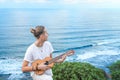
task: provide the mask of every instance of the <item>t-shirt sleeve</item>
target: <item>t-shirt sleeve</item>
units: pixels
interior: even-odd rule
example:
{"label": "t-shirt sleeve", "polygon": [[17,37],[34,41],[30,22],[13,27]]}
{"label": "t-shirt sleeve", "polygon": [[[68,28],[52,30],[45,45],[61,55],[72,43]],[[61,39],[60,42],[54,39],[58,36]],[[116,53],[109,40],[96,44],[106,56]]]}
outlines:
{"label": "t-shirt sleeve", "polygon": [[32,51],[28,48],[25,54],[24,60],[29,61],[27,62],[32,62],[33,58],[32,55]]}

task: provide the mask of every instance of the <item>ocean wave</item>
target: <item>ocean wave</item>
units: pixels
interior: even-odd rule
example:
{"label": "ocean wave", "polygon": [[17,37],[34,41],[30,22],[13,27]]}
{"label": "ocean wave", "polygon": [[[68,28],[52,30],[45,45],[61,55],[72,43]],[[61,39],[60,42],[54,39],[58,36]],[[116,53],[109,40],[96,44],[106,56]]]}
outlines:
{"label": "ocean wave", "polygon": [[82,60],[89,59],[95,57],[101,56],[102,55],[107,56],[105,55],[109,56],[114,55],[119,55],[120,53],[120,51],[116,49],[107,49],[103,50],[105,49],[101,50],[96,50],[98,49],[94,50],[90,50],[86,51],[84,54],[81,54],[77,55],[77,60]]}
{"label": "ocean wave", "polygon": [[2,72],[2,74],[9,74],[18,73],[22,73],[21,70],[21,66],[22,62],[21,64],[22,60],[17,59],[13,59],[1,58],[0,63],[1,64],[0,68],[0,72]]}
{"label": "ocean wave", "polygon": [[[4,79],[7,78],[7,80],[27,80],[25,79],[21,79],[25,76],[24,75],[21,70],[22,63],[22,59],[18,59],[4,58],[0,58],[0,66],[1,64],[0,69],[0,74],[4,75],[0,77],[2,78],[3,77]],[[5,75],[10,75],[6,77],[3,76]]]}
{"label": "ocean wave", "polygon": [[94,41],[94,45],[103,45],[107,44],[116,43],[120,42],[120,39],[105,39],[107,40],[103,40],[95,42]]}
{"label": "ocean wave", "polygon": [[70,50],[73,50],[82,49],[94,46],[94,44],[89,44],[87,45],[86,45],[78,47],[69,48],[60,50],[55,50],[54,53],[58,53]]}

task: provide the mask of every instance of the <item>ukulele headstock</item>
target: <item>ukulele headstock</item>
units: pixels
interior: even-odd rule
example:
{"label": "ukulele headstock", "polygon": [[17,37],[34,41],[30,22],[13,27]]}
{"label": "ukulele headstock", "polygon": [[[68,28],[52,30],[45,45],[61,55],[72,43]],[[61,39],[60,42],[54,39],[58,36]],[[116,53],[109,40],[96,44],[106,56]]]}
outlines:
{"label": "ukulele headstock", "polygon": [[74,54],[76,52],[74,50],[70,50],[66,52],[66,55],[69,56]]}

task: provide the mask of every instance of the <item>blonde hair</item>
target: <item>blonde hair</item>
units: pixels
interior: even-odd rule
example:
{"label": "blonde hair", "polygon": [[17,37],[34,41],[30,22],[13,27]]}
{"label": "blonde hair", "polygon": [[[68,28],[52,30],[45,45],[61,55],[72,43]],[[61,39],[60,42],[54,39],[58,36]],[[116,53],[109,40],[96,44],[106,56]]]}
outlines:
{"label": "blonde hair", "polygon": [[40,36],[44,31],[45,27],[43,26],[36,26],[34,30],[34,28],[31,28],[31,33],[38,39]]}

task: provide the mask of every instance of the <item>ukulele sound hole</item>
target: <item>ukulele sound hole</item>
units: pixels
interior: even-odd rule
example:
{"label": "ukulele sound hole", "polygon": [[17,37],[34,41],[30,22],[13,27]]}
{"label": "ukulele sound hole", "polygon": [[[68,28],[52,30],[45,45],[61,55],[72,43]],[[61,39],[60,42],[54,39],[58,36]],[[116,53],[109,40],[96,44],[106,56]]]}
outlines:
{"label": "ukulele sound hole", "polygon": [[47,61],[46,60],[45,65],[48,65],[50,63]]}

